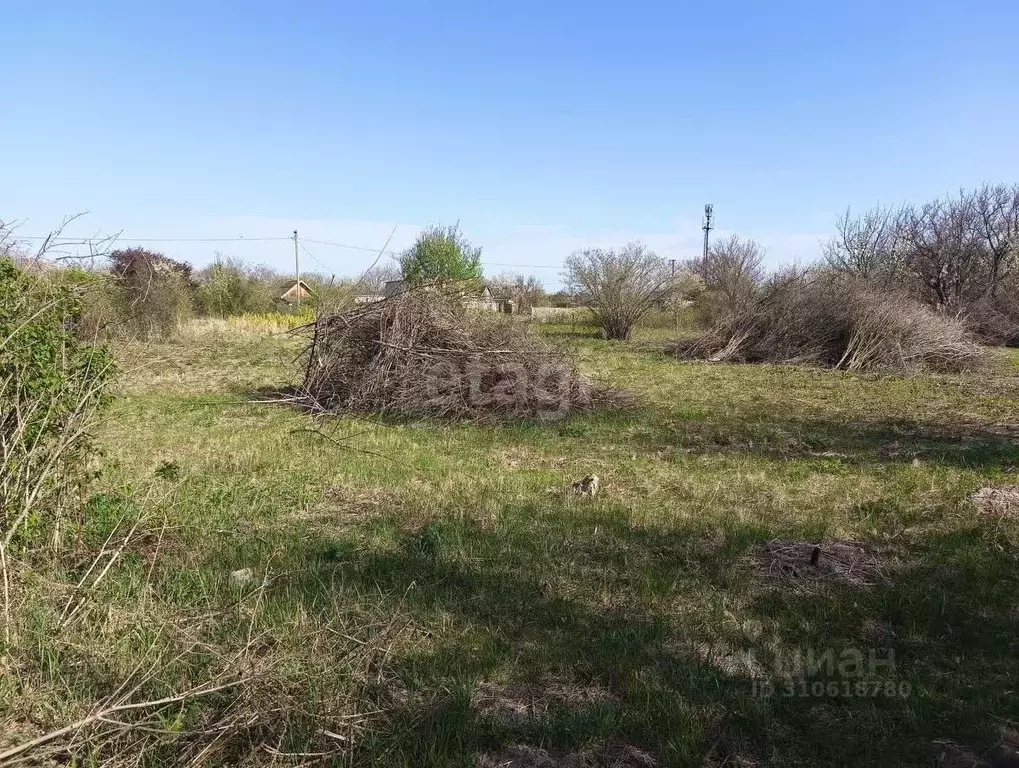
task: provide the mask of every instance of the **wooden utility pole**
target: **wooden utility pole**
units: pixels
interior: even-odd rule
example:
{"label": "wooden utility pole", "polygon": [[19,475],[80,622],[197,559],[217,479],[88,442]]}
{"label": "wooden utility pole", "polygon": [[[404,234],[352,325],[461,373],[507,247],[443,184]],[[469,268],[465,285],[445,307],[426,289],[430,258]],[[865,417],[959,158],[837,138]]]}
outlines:
{"label": "wooden utility pole", "polygon": [[299,253],[298,232],[295,228],[293,232],[294,251],[295,263],[296,285],[297,307],[300,310],[301,300],[301,278],[299,264]]}

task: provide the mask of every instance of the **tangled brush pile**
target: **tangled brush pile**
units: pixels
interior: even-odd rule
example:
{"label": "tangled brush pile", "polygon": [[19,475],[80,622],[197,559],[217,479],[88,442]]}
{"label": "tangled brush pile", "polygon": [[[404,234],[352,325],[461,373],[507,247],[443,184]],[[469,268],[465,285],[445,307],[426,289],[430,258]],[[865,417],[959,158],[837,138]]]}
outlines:
{"label": "tangled brush pile", "polygon": [[562,419],[570,413],[612,405],[618,397],[581,377],[566,352],[546,344],[507,318],[494,318],[466,307],[458,295],[435,290],[418,289],[322,318],[302,330],[311,336],[304,353],[305,376],[301,393],[314,408],[332,412],[370,413],[403,417],[432,417],[457,420],[533,418]]}
{"label": "tangled brush pile", "polygon": [[676,351],[717,361],[797,363],[816,364],[853,371],[870,370],[952,372],[975,370],[988,362],[986,353],[971,337],[961,319],[938,312],[902,295],[870,289],[847,281],[832,281],[810,275],[780,274],[761,287],[747,305],[722,317],[692,348]]}

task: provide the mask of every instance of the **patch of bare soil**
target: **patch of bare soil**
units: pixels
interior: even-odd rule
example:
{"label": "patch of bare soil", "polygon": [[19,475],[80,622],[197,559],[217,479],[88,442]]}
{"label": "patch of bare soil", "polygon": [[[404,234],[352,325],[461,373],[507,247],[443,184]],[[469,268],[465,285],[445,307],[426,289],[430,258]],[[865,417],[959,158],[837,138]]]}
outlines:
{"label": "patch of bare soil", "polygon": [[543,716],[550,711],[590,707],[609,702],[615,699],[610,692],[598,686],[584,686],[561,680],[550,679],[535,683],[513,683],[501,685],[483,683],[477,687],[472,698],[472,705],[479,713],[510,721],[519,721]]}
{"label": "patch of bare soil", "polygon": [[970,498],[980,513],[987,515],[999,517],[1019,518],[1019,486],[992,485],[983,487],[971,494]]}
{"label": "patch of bare soil", "polygon": [[684,656],[701,665],[709,666],[731,677],[751,679],[765,679],[770,672],[763,667],[754,651],[748,647],[743,647],[724,641],[708,642],[684,642],[675,646]]}
{"label": "patch of bare soil", "polygon": [[863,586],[871,585],[883,578],[885,567],[883,559],[861,542],[846,540],[828,540],[817,542],[794,540],[774,540],[765,543],[757,550],[754,560],[754,572],[763,581],[775,584],[811,586],[815,585],[836,584]]}
{"label": "patch of bare soil", "polygon": [[921,455],[924,451],[920,446],[907,442],[895,440],[884,444],[878,447],[876,451],[878,458],[886,460],[900,459],[903,458],[912,459]]}
{"label": "patch of bare soil", "polygon": [[478,768],[653,768],[658,765],[656,759],[645,751],[629,745],[614,744],[570,753],[552,753],[540,748],[524,745],[515,745],[498,754],[484,754],[479,756],[476,764]]}
{"label": "patch of bare soil", "polygon": [[309,509],[302,516],[310,522],[335,524],[356,522],[360,520],[373,518],[395,509],[400,509],[403,505],[399,496],[391,491],[382,487],[370,488],[359,488],[342,485],[335,485],[326,489],[320,502]]}

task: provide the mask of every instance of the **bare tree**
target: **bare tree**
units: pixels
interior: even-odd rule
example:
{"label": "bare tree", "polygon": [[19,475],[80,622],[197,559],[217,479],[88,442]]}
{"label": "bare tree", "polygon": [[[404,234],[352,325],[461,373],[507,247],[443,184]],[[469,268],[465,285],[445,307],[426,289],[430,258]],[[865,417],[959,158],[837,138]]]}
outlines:
{"label": "bare tree", "polygon": [[855,217],[849,208],[836,222],[836,234],[823,245],[824,256],[829,266],[839,272],[864,279],[886,283],[892,281],[899,275],[903,249],[903,222],[907,214],[906,208],[892,209],[879,206]]}
{"label": "bare tree", "polygon": [[824,245],[826,259],[833,272],[862,280],[871,288],[905,294],[941,312],[960,315],[970,330],[987,343],[1019,340],[1019,217],[1019,185],[986,184],[975,190],[960,190],[958,195],[935,199],[922,205],[887,210],[879,207],[855,217],[849,211],[836,222],[836,235]]}
{"label": "bare tree", "polygon": [[517,273],[504,273],[490,281],[491,285],[496,287],[499,291],[510,296],[514,305],[514,312],[529,312],[532,307],[545,298],[546,292],[540,280],[534,275],[527,276]]}
{"label": "bare tree", "polygon": [[620,250],[588,249],[572,253],[565,261],[564,282],[590,309],[608,339],[627,339],[636,323],[649,311],[669,298],[673,292],[675,285],[669,264],[641,243],[633,242]]}
{"label": "bare tree", "polygon": [[374,265],[363,273],[357,280],[355,284],[356,290],[363,294],[377,296],[382,295],[384,287],[387,282],[401,279],[401,270],[399,264],[393,260]]}
{"label": "bare tree", "polygon": [[993,299],[1004,281],[1008,280],[1015,273],[1019,255],[1019,185],[1007,186],[1002,184],[994,185],[985,184],[973,196],[978,234],[983,241],[987,250],[986,278],[987,282],[985,293]]}
{"label": "bare tree", "polygon": [[706,293],[700,303],[703,312],[712,317],[721,314],[733,313],[744,309],[753,298],[755,289],[764,277],[763,259],[765,251],[755,239],[745,239],[734,234],[716,243],[710,250],[706,260],[691,262],[690,267],[702,280]]}
{"label": "bare tree", "polygon": [[983,293],[981,282],[981,268],[984,252],[979,230],[977,209],[972,196],[961,193],[958,197],[926,203],[918,209],[910,210],[904,219],[903,234],[907,250],[906,262],[919,287],[921,298],[927,303],[946,311],[959,311],[967,298],[979,298]]}

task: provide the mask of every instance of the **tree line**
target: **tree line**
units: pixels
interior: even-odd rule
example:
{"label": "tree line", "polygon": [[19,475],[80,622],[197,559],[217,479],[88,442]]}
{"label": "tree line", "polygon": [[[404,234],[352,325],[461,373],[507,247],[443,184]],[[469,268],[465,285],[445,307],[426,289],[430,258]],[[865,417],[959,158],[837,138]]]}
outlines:
{"label": "tree line", "polygon": [[837,219],[833,236],[821,245],[821,259],[806,266],[786,266],[770,272],[764,267],[765,251],[758,241],[733,234],[713,244],[705,258],[687,260],[678,272],[664,258],[637,242],[620,249],[586,249],[570,254],[565,263],[563,281],[581,304],[588,306],[606,338],[625,339],[646,313],[682,302],[693,302],[703,326],[711,329],[783,294],[786,305],[794,302],[791,291],[807,291],[845,302],[863,290],[927,307],[941,316],[959,321],[977,340],[994,344],[1019,342],[1019,185],[988,184],[918,205],[875,208],[858,215],[848,211]]}

